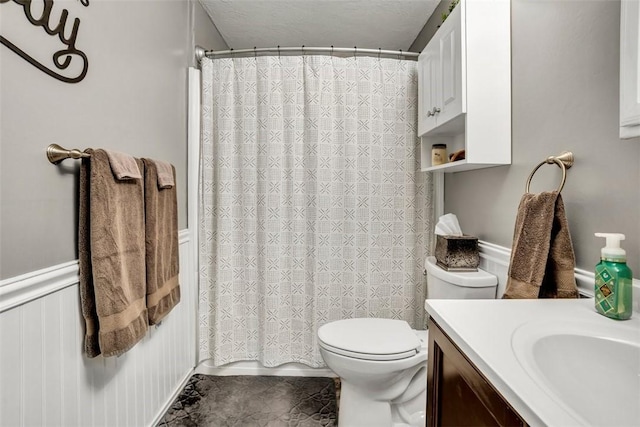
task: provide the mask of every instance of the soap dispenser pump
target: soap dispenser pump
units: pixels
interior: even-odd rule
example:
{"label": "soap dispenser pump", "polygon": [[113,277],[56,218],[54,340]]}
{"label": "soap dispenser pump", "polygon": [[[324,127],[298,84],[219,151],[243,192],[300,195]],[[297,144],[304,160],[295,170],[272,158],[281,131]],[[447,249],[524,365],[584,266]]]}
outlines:
{"label": "soap dispenser pump", "polygon": [[606,238],[606,246],[601,249],[601,260],[595,267],[595,308],[600,314],[616,320],[625,320],[630,318],[632,313],[632,273],[626,262],[626,251],[620,247],[620,241],[625,239],[625,235],[618,233],[595,233],[595,236]]}

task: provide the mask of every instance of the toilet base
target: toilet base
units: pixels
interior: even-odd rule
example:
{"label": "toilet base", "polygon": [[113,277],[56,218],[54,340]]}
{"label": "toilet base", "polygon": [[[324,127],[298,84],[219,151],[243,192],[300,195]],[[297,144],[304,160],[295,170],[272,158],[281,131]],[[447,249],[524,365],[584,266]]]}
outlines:
{"label": "toilet base", "polygon": [[343,380],[341,385],[340,402],[338,417],[338,427],[424,427],[426,418],[426,389],[408,401],[403,401],[397,404],[387,400],[376,400],[371,398],[365,393]]}

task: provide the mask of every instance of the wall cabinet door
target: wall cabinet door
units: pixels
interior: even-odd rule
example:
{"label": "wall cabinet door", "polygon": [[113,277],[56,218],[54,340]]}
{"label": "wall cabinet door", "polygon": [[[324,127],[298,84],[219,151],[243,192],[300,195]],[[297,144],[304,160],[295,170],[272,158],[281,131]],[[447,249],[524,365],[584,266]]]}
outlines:
{"label": "wall cabinet door", "polygon": [[456,7],[449,17],[441,26],[438,42],[439,46],[439,98],[437,104],[439,111],[436,115],[438,126],[446,123],[452,119],[463,113],[462,90],[462,51],[461,40],[462,36],[461,25],[461,7]]}
{"label": "wall cabinet door", "polygon": [[640,136],[640,71],[639,67],[640,53],[639,31],[640,23],[640,3],[636,0],[622,0],[621,5],[621,46],[620,59],[621,63],[620,86],[620,138],[630,138]]}
{"label": "wall cabinet door", "polygon": [[418,59],[419,89],[418,109],[419,111],[418,130],[418,134],[421,135],[431,130],[437,126],[436,115],[436,107],[439,97],[439,53],[434,44],[422,52]]}
{"label": "wall cabinet door", "polygon": [[419,57],[418,69],[419,75],[419,113],[418,134],[422,135],[447,122],[463,113],[462,84],[462,45],[461,6],[455,8]]}

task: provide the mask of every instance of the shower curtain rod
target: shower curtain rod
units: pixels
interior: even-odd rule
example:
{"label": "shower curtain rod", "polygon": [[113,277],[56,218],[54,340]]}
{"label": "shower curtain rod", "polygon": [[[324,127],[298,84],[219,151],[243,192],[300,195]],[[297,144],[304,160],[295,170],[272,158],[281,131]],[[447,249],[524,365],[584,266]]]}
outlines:
{"label": "shower curtain rod", "polygon": [[419,53],[398,50],[364,49],[355,47],[351,48],[329,47],[308,47],[304,46],[296,47],[275,47],[263,48],[243,49],[234,50],[234,49],[218,51],[206,50],[199,46],[195,46],[195,53],[198,63],[205,57],[212,57],[228,55],[243,54],[274,53],[308,52],[319,53],[327,53],[331,54],[335,53],[362,54],[367,54],[375,56],[398,56],[410,59],[417,60]]}

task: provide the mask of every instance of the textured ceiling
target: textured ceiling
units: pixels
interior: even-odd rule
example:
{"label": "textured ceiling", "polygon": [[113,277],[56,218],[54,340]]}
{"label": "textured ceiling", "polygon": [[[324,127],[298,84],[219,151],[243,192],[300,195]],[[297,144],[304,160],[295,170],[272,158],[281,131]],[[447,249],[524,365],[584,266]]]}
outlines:
{"label": "textured ceiling", "polygon": [[199,0],[205,9],[230,48],[238,49],[258,47],[293,46],[324,46],[369,48],[376,49],[408,50],[411,45],[439,2],[439,0],[285,0]]}

